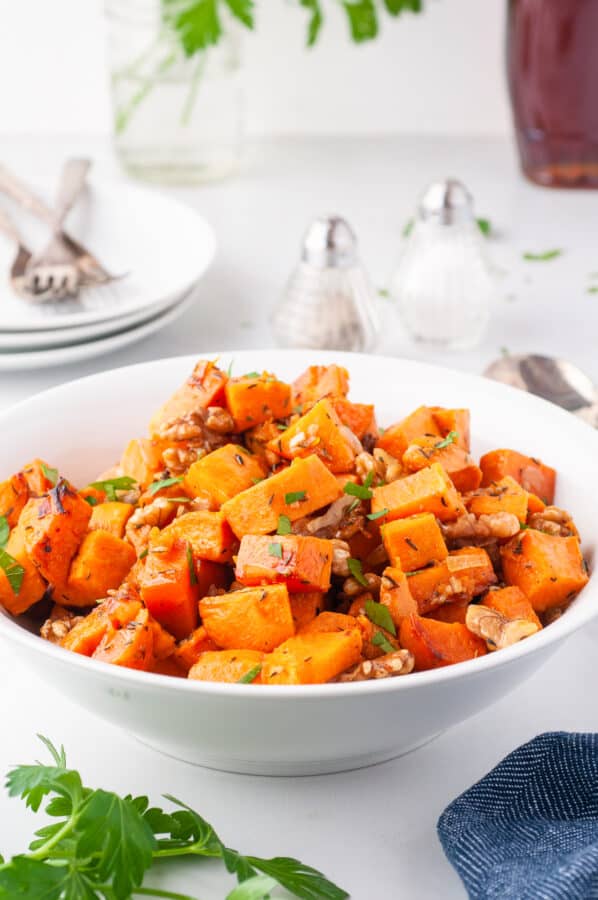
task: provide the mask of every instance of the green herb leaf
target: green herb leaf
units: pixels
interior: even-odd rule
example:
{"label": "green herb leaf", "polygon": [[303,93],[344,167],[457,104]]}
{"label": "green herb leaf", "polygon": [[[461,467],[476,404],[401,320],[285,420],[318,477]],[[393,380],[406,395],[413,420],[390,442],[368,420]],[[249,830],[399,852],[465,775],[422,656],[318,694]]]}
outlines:
{"label": "green herb leaf", "polygon": [[384,4],[387,10],[391,15],[396,16],[405,11],[410,11],[416,13],[420,12],[422,8],[421,0],[384,0]]}
{"label": "green herb leaf", "polygon": [[384,604],[376,602],[372,600],[367,600],[365,604],[365,613],[369,620],[380,627],[383,628],[394,636],[396,636],[396,627],[393,621],[389,610]]}
{"label": "green herb leaf", "polygon": [[253,379],[260,378],[260,373],[256,371],[252,371],[252,372],[247,373],[242,377],[249,379]]}
{"label": "green herb leaf", "polygon": [[98,894],[78,892],[67,893],[71,879],[69,866],[65,864],[61,865],[49,865],[45,862],[23,856],[17,856],[0,868],[0,899],[7,900],[13,898],[22,897],[28,900],[59,900],[63,897],[71,897],[75,900],[86,898],[96,898]]}
{"label": "green herb leaf", "polygon": [[271,556],[281,559],[282,557],[282,545],[277,542],[268,544],[268,551]]}
{"label": "green herb leaf", "polygon": [[360,485],[354,482],[349,481],[344,486],[343,490],[345,494],[359,498],[361,500],[367,500],[373,498],[373,493],[367,484]]}
{"label": "green herb leaf", "polygon": [[4,548],[7,542],[10,535],[10,527],[6,516],[2,515],[0,518],[0,548]]}
{"label": "green herb leaf", "polygon": [[265,875],[256,875],[243,882],[236,887],[227,895],[226,900],[264,900],[269,897],[272,890],[278,884],[275,880]]}
{"label": "green herb leaf", "polygon": [[265,477],[252,477],[252,479],[251,480],[253,485],[257,484],[265,480]]}
{"label": "green herb leaf", "polygon": [[383,632],[379,631],[373,635],[372,640],[373,644],[380,647],[385,653],[393,653],[396,649],[390,642],[386,637]]}
{"label": "green herb leaf", "polygon": [[4,571],[12,591],[15,596],[19,595],[25,573],[23,566],[4,549],[0,547],[0,566]]}
{"label": "green herb leaf", "polygon": [[561,249],[553,249],[547,251],[538,253],[528,252],[523,253],[523,259],[527,261],[547,261],[552,260],[562,255],[564,251]]}
{"label": "green herb leaf", "polygon": [[290,519],[285,515],[280,514],[278,518],[277,535],[287,535],[292,533],[292,527]]}
{"label": "green herb leaf", "polygon": [[166,0],[162,0],[163,17],[166,23],[176,31],[185,54],[189,57],[201,50],[217,44],[222,34],[222,30],[217,8],[219,0]]}
{"label": "green herb leaf", "polygon": [[134,478],[127,476],[116,477],[116,478],[93,482],[90,486],[105,493],[108,500],[113,501],[117,500],[117,496],[116,491],[126,491],[138,486]]}
{"label": "green herb leaf", "polygon": [[390,297],[390,292],[388,288],[379,288],[378,291],[378,295],[383,298],[387,298],[386,299]]}
{"label": "green herb leaf", "polygon": [[443,449],[447,447],[453,443],[458,439],[458,433],[455,431],[450,431],[446,437],[440,441],[434,444],[434,449]]}
{"label": "green herb leaf", "polygon": [[366,587],[370,587],[363,573],[361,560],[350,557],[347,561],[348,568],[351,574],[359,584]]}
{"label": "green herb leaf", "polygon": [[262,669],[262,664],[257,664],[240,678],[237,683],[245,684],[248,683],[252,683],[255,679],[260,673]]}
{"label": "green herb leaf", "polygon": [[290,505],[294,503],[304,501],[307,495],[306,491],[302,491],[290,492],[285,494],[285,504]]}
{"label": "green herb leaf", "polygon": [[388,507],[381,510],[367,514],[366,518],[369,520],[374,521],[378,519],[387,515],[389,511]]}
{"label": "green herb leaf", "polygon": [[352,501],[352,502],[348,508],[347,512],[349,513],[351,512],[359,506],[361,501],[357,498]]}
{"label": "green herb leaf", "polygon": [[146,547],[143,551],[139,554],[138,559],[141,559],[139,560],[146,558],[149,552],[149,548]]}
{"label": "green herb leaf", "polygon": [[310,11],[311,15],[308,24],[306,46],[311,47],[316,43],[323,21],[323,16],[321,6],[319,0],[300,0],[300,5],[304,8]]}
{"label": "green herb leaf", "polygon": [[598,285],[594,285],[587,288],[587,293],[589,294],[593,294],[598,293]]}
{"label": "green herb leaf", "polygon": [[253,30],[254,24],[253,12],[254,6],[253,0],[224,0],[224,1],[235,18],[248,28]]}
{"label": "green herb leaf", "polygon": [[487,237],[491,234],[492,228],[491,223],[489,219],[479,218],[475,221],[477,221],[478,226],[483,235]]}
{"label": "green herb leaf", "polygon": [[84,497],[85,502],[86,502],[91,506],[93,507],[97,505],[99,501],[94,496],[90,495]]}
{"label": "green herb leaf", "polygon": [[173,477],[154,482],[149,486],[148,491],[152,496],[160,490],[182,482],[183,480],[183,476],[179,476],[177,477]]}
{"label": "green herb leaf", "polygon": [[234,363],[234,360],[231,360],[228,367],[227,368],[226,373],[228,378],[230,378],[231,377]]}
{"label": "green herb leaf", "polygon": [[276,880],[280,884],[297,897],[303,900],[347,900],[349,894],[345,891],[326,879],[321,872],[292,858],[280,857],[267,859],[249,856],[244,858],[252,868],[257,869]]}
{"label": "green herb leaf", "polygon": [[187,563],[189,571],[190,579],[190,584],[195,586],[198,582],[197,575],[191,544],[187,542],[186,549],[186,555]]}
{"label": "green herb leaf", "polygon": [[53,468],[48,466],[42,462],[41,467],[43,474],[52,485],[55,486],[57,482],[59,473],[57,468]]}
{"label": "green herb leaf", "polygon": [[376,11],[373,0],[343,0],[342,5],[347,15],[349,23],[351,36],[354,41],[358,43],[373,39],[378,35],[378,24]]}

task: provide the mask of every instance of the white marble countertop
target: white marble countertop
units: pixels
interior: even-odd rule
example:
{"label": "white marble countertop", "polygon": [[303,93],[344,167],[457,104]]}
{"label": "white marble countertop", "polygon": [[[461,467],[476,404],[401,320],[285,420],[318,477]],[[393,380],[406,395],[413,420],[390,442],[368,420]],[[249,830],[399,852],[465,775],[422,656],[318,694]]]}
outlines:
{"label": "white marble countertop", "polygon": [[[346,139],[277,141],[252,148],[246,171],[237,179],[199,189],[176,189],[173,193],[198,208],[214,225],[220,246],[215,263],[205,279],[196,306],[164,331],[126,350],[81,364],[31,372],[0,375],[0,404],[4,407],[48,386],[108,368],[160,357],[233,348],[259,348],[272,344],[267,316],[296,257],[299,237],[313,214],[332,211],[345,215],[358,233],[362,254],[376,283],[383,287],[397,255],[401,231],[423,186],[434,177],[453,173],[467,183],[475,196],[478,215],[490,218],[499,236],[488,245],[504,275],[490,330],[482,346],[468,353],[438,353],[409,345],[399,333],[385,334],[380,350],[478,372],[504,348],[569,356],[598,380],[598,357],[593,347],[598,331],[598,294],[587,293],[598,264],[595,246],[598,194],[543,191],[525,184],[516,172],[511,146],[496,140]],[[298,779],[246,777],[200,769],[160,756],[56,694],[22,667],[16,655],[3,645],[0,654],[0,692],[3,710],[0,771],[40,756],[36,731],[65,744],[71,760],[90,784],[151,795],[169,791],[196,806],[235,848],[263,855],[294,855],[320,868],[360,900],[382,897],[459,898],[465,895],[436,838],[435,823],[444,806],[517,745],[544,730],[596,730],[598,723],[592,692],[586,689],[596,678],[595,650],[597,627],[571,638],[539,673],[495,706],[404,758],[354,773]],[[66,153],[90,152],[102,174],[117,174],[104,143],[53,138],[41,145],[24,137],[2,139],[4,161],[27,172],[52,173]],[[221,900],[232,880],[210,863],[198,868],[181,867],[167,877],[158,872],[152,883],[210,900]],[[21,803],[0,793],[0,852],[6,855],[23,850],[37,824]],[[559,247],[566,252],[549,263],[524,263],[520,254]]]}

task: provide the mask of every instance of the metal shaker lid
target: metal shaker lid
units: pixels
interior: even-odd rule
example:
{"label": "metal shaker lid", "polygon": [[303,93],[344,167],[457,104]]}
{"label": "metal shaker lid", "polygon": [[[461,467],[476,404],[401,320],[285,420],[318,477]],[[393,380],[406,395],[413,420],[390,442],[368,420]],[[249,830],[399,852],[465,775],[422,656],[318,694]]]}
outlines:
{"label": "metal shaker lid", "polygon": [[356,236],[347,222],[342,217],[332,215],[318,217],[311,223],[303,239],[302,252],[302,258],[304,262],[319,268],[342,268],[354,266],[357,261],[357,243]]}
{"label": "metal shaker lid", "polygon": [[430,184],[421,197],[418,208],[419,217],[423,221],[446,225],[474,222],[473,197],[461,182],[453,178],[448,178]]}

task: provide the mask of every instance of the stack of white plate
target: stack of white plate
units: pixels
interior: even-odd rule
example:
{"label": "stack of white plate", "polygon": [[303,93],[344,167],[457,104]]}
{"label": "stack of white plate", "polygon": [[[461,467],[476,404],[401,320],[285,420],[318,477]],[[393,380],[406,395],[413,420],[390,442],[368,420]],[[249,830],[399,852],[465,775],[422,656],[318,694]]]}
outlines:
{"label": "stack of white plate", "polygon": [[[41,304],[31,303],[13,293],[7,277],[16,250],[3,237],[0,241],[0,370],[16,370],[61,365],[108,353],[148,336],[173,321],[199,297],[195,288],[215,254],[215,241],[211,226],[193,210],[153,190],[116,182],[112,183],[93,181],[66,224],[68,232],[92,251],[109,271],[122,277],[104,286],[83,289],[78,298]],[[13,207],[10,212],[18,219],[28,246],[37,250],[48,238],[42,227],[35,225]],[[51,187],[37,184],[36,188],[51,198]]]}

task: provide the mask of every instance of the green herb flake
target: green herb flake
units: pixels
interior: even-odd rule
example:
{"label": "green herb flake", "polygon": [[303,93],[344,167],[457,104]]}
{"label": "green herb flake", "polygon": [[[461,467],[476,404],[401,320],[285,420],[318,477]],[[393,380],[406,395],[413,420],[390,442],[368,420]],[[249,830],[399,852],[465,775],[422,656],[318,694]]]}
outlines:
{"label": "green herb flake", "polygon": [[304,490],[300,491],[290,492],[285,494],[285,504],[290,505],[295,503],[300,502],[305,500],[307,496],[307,492]]}
{"label": "green herb flake", "polygon": [[379,288],[378,291],[378,295],[383,298],[387,299],[390,297],[390,293],[389,289],[385,288]]}
{"label": "green herb flake", "polygon": [[522,258],[526,261],[549,261],[559,257],[565,252],[561,249],[553,249],[538,253],[528,252],[523,253]]}
{"label": "green herb flake", "polygon": [[370,513],[365,517],[369,520],[374,521],[385,516],[389,513],[389,508],[384,508],[378,511]]}
{"label": "green herb flake", "polygon": [[479,229],[485,237],[489,237],[492,231],[492,225],[490,220],[486,218],[479,218],[476,220]]}
{"label": "green herb flake", "polygon": [[117,478],[94,482],[89,485],[91,487],[104,492],[109,501],[117,501],[117,491],[126,491],[131,489],[137,487],[137,482],[132,478],[128,476],[117,477]]}
{"label": "green herb flake", "polygon": [[385,653],[390,653],[395,652],[396,648],[390,642],[384,634],[380,630],[373,635],[371,643],[372,642],[375,646],[379,646]]}
{"label": "green herb flake", "polygon": [[352,502],[348,508],[347,512],[349,513],[353,511],[359,506],[361,501],[357,498],[352,501]]}
{"label": "green herb flake", "polygon": [[2,515],[0,518],[0,548],[4,548],[6,544],[10,535],[10,527],[6,516]]}
{"label": "green herb flake", "polygon": [[372,600],[367,600],[365,604],[365,612],[367,617],[371,622],[379,627],[383,628],[394,636],[396,636],[396,628],[391,616],[389,610],[384,604],[376,602]]}
{"label": "green herb flake", "polygon": [[281,514],[278,519],[277,534],[280,535],[286,535],[291,534],[292,530],[291,522],[288,516]]}
{"label": "green herb flake", "polygon": [[350,481],[346,483],[343,489],[345,494],[359,498],[361,500],[367,500],[373,498],[373,493],[370,489],[374,475],[373,471],[370,471],[366,477],[362,485]]}
{"label": "green herb flake", "polygon": [[364,587],[369,587],[369,584],[363,573],[361,560],[349,557],[347,564],[349,571],[355,580]]}
{"label": "green herb flake", "polygon": [[139,560],[143,559],[147,557],[149,552],[149,548],[145,548],[139,555],[138,558]]}
{"label": "green herb flake", "polygon": [[154,482],[149,486],[148,491],[152,496],[162,489],[167,488],[173,485],[181,483],[183,480],[183,476],[179,476],[177,477],[173,477]]}
{"label": "green herb flake", "polygon": [[252,477],[252,479],[251,480],[253,485],[255,485],[265,480],[265,477]]}
{"label": "green herb flake", "polygon": [[190,584],[195,586],[198,582],[197,575],[191,544],[187,542],[186,549],[186,556],[190,579]]}
{"label": "green herb flake", "polygon": [[260,373],[256,371],[251,371],[253,372],[246,373],[243,377],[247,379],[253,379],[260,378]]}
{"label": "green herb flake", "polygon": [[257,664],[240,678],[238,679],[237,683],[242,684],[248,684],[252,683],[255,679],[261,672],[262,668],[262,664]]}
{"label": "green herb flake", "polygon": [[12,591],[15,596],[19,596],[25,573],[24,568],[4,549],[0,547],[0,566],[4,571]]}
{"label": "green herb flake", "polygon": [[233,369],[234,361],[235,360],[231,360],[227,368],[226,373],[228,378],[231,378]]}
{"label": "green herb flake", "polygon": [[95,497],[91,495],[88,495],[84,497],[85,502],[89,505],[93,507],[97,505],[99,501]]}
{"label": "green herb flake", "polygon": [[57,468],[53,468],[48,466],[42,462],[41,467],[43,473],[47,480],[54,486],[55,486],[58,480],[59,473]]}
{"label": "green herb flake", "polygon": [[594,294],[598,293],[598,285],[594,285],[587,288],[587,293],[590,294]]}
{"label": "green herb flake", "polygon": [[270,555],[279,559],[282,559],[282,545],[277,542],[273,542],[268,545],[268,552]]}
{"label": "green herb flake", "polygon": [[449,446],[453,443],[458,439],[458,433],[455,431],[450,431],[448,435],[442,440],[434,444],[434,449],[438,450],[443,449]]}

